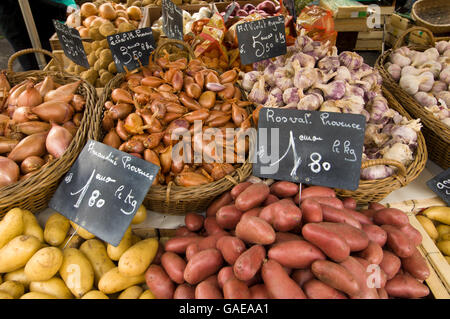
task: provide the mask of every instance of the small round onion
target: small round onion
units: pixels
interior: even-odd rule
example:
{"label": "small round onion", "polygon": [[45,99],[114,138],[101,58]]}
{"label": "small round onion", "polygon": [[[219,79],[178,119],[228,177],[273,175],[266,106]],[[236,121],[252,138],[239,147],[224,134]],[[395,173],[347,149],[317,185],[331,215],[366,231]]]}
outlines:
{"label": "small round onion", "polygon": [[16,182],[19,178],[20,170],[19,171],[19,166],[13,161],[5,157],[0,156],[0,187],[3,187],[11,184]]}

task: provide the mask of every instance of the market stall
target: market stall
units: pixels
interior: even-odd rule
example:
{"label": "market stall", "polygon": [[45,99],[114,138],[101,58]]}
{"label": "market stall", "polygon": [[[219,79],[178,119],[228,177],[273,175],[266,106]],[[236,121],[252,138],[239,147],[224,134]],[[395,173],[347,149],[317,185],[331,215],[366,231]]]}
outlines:
{"label": "market stall", "polygon": [[[286,1],[264,0],[229,2],[201,1],[106,1],[85,2],[62,23],[54,21],[55,33],[50,40],[54,52],[35,48],[14,53],[0,77],[0,299],[450,299],[450,172],[449,168],[450,42],[437,27],[448,22],[432,20],[435,29],[427,27],[426,17],[416,3],[409,20],[394,1]],[[13,63],[20,55],[40,53],[52,57],[43,70],[13,72]],[[406,27],[393,44],[390,40],[399,26]],[[417,43],[424,33],[428,40]]]}

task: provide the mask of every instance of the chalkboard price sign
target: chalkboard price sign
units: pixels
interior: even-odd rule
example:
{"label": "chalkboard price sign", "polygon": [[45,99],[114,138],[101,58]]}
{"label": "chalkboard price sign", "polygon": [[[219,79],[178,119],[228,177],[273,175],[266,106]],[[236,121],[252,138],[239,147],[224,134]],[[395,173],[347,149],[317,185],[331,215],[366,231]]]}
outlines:
{"label": "chalkboard price sign", "polygon": [[62,180],[48,206],[55,210],[98,237],[114,246],[119,244],[126,230],[129,226],[137,210],[142,203],[159,170],[158,166],[106,145],[89,139],[86,145],[73,165]]}
{"label": "chalkboard price sign", "polygon": [[236,25],[237,36],[238,40],[241,61],[243,65],[286,54],[286,42],[284,20],[284,16],[282,15]]}
{"label": "chalkboard price sign", "polygon": [[140,63],[144,66],[148,65],[151,53],[156,47],[155,41],[153,37],[152,28],[143,28],[128,32],[120,33],[106,37],[113,56],[113,59],[116,65],[118,72],[125,72],[125,67],[130,71],[139,67]]}
{"label": "chalkboard price sign", "polygon": [[450,168],[448,169],[427,182],[427,186],[434,192],[444,201],[445,201],[448,206],[450,206]]}
{"label": "chalkboard price sign", "polygon": [[177,7],[174,3],[169,0],[162,0],[162,10],[163,26],[163,30],[166,36],[171,39],[183,40],[183,14],[181,9]]}
{"label": "chalkboard price sign", "polygon": [[87,58],[82,42],[79,32],[75,28],[71,28],[64,24],[56,20],[53,20],[54,27],[56,31],[59,40],[66,56],[75,63],[86,68],[90,68]]}
{"label": "chalkboard price sign", "polygon": [[353,190],[357,189],[359,184],[361,163],[365,129],[365,117],[361,115],[285,109],[262,108],[259,115],[257,144],[254,154],[253,174],[260,177],[317,185]]}

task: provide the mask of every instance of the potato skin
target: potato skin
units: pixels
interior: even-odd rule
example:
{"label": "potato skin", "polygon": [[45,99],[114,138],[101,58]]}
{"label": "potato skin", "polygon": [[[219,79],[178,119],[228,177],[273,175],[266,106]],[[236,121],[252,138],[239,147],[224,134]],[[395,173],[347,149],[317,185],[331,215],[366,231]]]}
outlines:
{"label": "potato skin", "polygon": [[155,295],[148,289],[144,291],[139,297],[139,299],[156,299]]}
{"label": "potato skin", "polygon": [[289,197],[295,196],[299,191],[299,187],[297,184],[287,181],[278,181],[276,182],[270,186],[270,193],[280,198]]}
{"label": "potato skin", "polygon": [[24,267],[19,269],[5,274],[3,280],[6,281],[10,280],[11,281],[16,281],[24,285],[25,289],[28,289],[30,284],[30,281],[25,274],[24,269]]}
{"label": "potato skin", "polygon": [[387,250],[383,250],[383,258],[380,264],[381,269],[385,272],[387,276],[387,280],[391,280],[398,272],[400,269],[401,265],[401,261],[399,257],[398,257],[393,253]]}
{"label": "potato skin", "polygon": [[83,252],[93,267],[95,279],[95,283],[97,284],[102,276],[111,269],[116,267],[112,260],[109,257],[107,253],[105,244],[101,241],[97,239],[89,239],[82,244],[79,249]]}
{"label": "potato skin", "polygon": [[44,247],[36,252],[30,259],[25,266],[25,273],[29,280],[34,281],[44,281],[48,280],[54,276],[58,271],[62,264],[63,260],[63,255],[62,251],[58,248],[54,247]]}
{"label": "potato skin", "polygon": [[122,291],[118,297],[118,299],[139,299],[139,296],[143,293],[143,289],[139,286],[136,285],[134,286],[129,287]]}
{"label": "potato skin", "polygon": [[72,227],[72,228],[76,230],[78,235],[84,239],[87,240],[95,238],[95,235],[92,234],[88,231],[74,222],[70,220],[69,221],[69,222]]}
{"label": "potato skin", "polygon": [[339,264],[344,267],[351,274],[358,284],[359,288],[359,293],[355,295],[349,295],[353,299],[379,299],[378,292],[377,294],[376,287],[377,283],[373,286],[368,285],[369,281],[368,280],[369,273],[367,268],[365,267],[359,262],[351,256]]}
{"label": "potato skin", "polygon": [[418,249],[414,246],[414,253],[410,256],[406,258],[401,258],[401,264],[403,269],[414,277],[419,280],[425,280],[430,276],[430,271],[426,261],[424,257],[420,253]]}
{"label": "potato skin", "polygon": [[40,225],[39,224],[34,214],[27,210],[22,209],[23,217],[24,228],[23,233],[25,235],[30,235],[34,236],[40,240],[42,243],[44,240],[44,232]]}
{"label": "potato skin", "polygon": [[131,222],[133,224],[139,224],[145,221],[147,217],[147,211],[144,205],[141,205],[136,212]]}
{"label": "potato skin", "polygon": [[145,274],[146,283],[149,288],[157,299],[172,299],[174,294],[175,288],[174,284],[170,278],[161,266],[155,265],[150,265]]}
{"label": "potato skin", "polygon": [[143,274],[136,276],[125,276],[120,273],[117,266],[103,275],[100,280],[98,284],[98,289],[106,294],[112,294],[123,290],[128,288],[132,286],[141,284],[145,282],[145,278]]}
{"label": "potato skin", "polygon": [[117,247],[112,246],[111,244],[107,244],[107,253],[111,260],[116,261],[118,261],[123,253],[130,247],[132,246],[132,234],[131,227],[128,227],[124,234],[121,241]]}
{"label": "potato skin", "polygon": [[64,281],[66,285],[74,296],[80,298],[86,293],[91,290],[92,290],[94,282],[94,271],[92,266],[87,257],[80,250],[73,248],[68,248],[63,251],[63,262],[59,270],[59,274]]}
{"label": "potato skin", "polygon": [[231,236],[224,236],[219,238],[216,244],[216,248],[221,252],[224,259],[228,264],[233,265],[237,259],[246,249],[246,247],[243,241],[237,237]]}
{"label": "potato skin", "polygon": [[178,285],[176,289],[175,290],[173,297],[175,299],[195,299],[195,288],[189,285],[189,284],[183,283],[185,284]]}
{"label": "potato skin", "polygon": [[168,275],[174,283],[180,284],[184,283],[184,271],[186,267],[186,262],[178,255],[172,252],[165,252],[161,258],[161,264],[164,269]]}
{"label": "potato skin", "polygon": [[315,246],[308,242],[303,240],[293,240],[275,244],[268,252],[268,257],[273,260],[277,261],[279,263],[283,266],[296,269],[309,268],[314,261],[319,259],[323,260],[326,258],[322,251]]}
{"label": "potato skin", "polygon": [[156,255],[158,248],[159,243],[157,239],[153,238],[148,238],[138,242],[126,250],[121,256],[118,263],[118,267],[119,271],[126,276],[137,276],[144,273]]}
{"label": "potato skin", "polygon": [[338,223],[322,222],[317,224],[341,236],[346,242],[349,246],[351,252],[364,250],[369,245],[369,241],[368,237],[365,232],[348,224],[344,223]]}
{"label": "potato skin", "polygon": [[369,241],[368,247],[365,249],[359,252],[357,255],[367,260],[370,264],[374,264],[379,265],[381,262],[383,258],[383,251],[381,247],[376,243],[372,241]]}
{"label": "potato skin", "polygon": [[336,197],[336,195],[335,191],[331,188],[320,186],[310,186],[301,190],[301,195],[302,201],[308,198],[313,197]]}
{"label": "potato skin", "polygon": [[320,204],[312,199],[308,199],[303,200],[301,204],[302,218],[306,224],[307,223],[318,222],[322,222],[323,220],[322,208]]}
{"label": "potato skin", "polygon": [[247,281],[254,277],[259,270],[266,256],[266,252],[264,247],[260,245],[253,245],[239,256],[235,262],[233,266],[233,270],[236,278],[242,281]]}
{"label": "potato skin", "polygon": [[312,264],[311,269],[316,278],[328,285],[351,296],[355,296],[359,294],[361,290],[358,283],[351,273],[345,268],[339,264],[326,260],[317,260]]}
{"label": "potato skin", "polygon": [[251,295],[248,287],[245,283],[241,281],[236,278],[231,278],[231,279],[225,282],[223,287],[223,291],[224,299],[250,299]]}
{"label": "potato skin", "polygon": [[31,282],[29,288],[31,292],[43,293],[54,296],[59,299],[73,299],[74,297],[62,279],[57,277],[54,277],[45,281],[39,281]]}
{"label": "potato skin", "polygon": [[377,210],[374,215],[373,218],[373,222],[378,225],[390,225],[400,227],[404,226],[408,224],[409,224],[409,220],[406,214],[402,211],[398,209],[394,208],[382,208],[384,209]]}
{"label": "potato skin", "polygon": [[283,268],[279,263],[273,260],[269,259],[266,263],[263,264],[261,271],[261,275],[269,295],[271,298],[278,299],[305,299],[307,298],[302,289],[297,284],[294,280],[292,280]]}
{"label": "potato skin", "polygon": [[192,284],[196,284],[205,279],[209,276],[217,272],[220,268],[222,266],[223,260],[221,253],[217,249],[211,248],[199,252],[193,256],[188,262],[185,269],[184,274],[184,279],[187,283]]}
{"label": "potato skin", "polygon": [[419,246],[422,242],[422,236],[420,232],[410,224],[408,223],[407,225],[400,227],[400,229],[408,238],[414,247],[415,247]]}
{"label": "potato skin", "polygon": [[226,229],[234,229],[241,218],[241,217],[243,213],[235,207],[236,206],[232,204],[221,207],[216,213],[216,219],[217,223],[221,228]]}
{"label": "potato skin", "polygon": [[401,230],[394,226],[390,225],[382,225],[381,228],[386,231],[387,235],[387,242],[388,246],[392,249],[397,256],[404,258],[411,256],[414,252],[414,247],[409,239]]}
{"label": "potato skin", "polygon": [[258,244],[265,245],[272,244],[275,240],[275,232],[271,225],[261,218],[252,216],[249,216],[241,220],[237,225],[235,231],[237,237],[248,243]]}
{"label": "potato skin", "polygon": [[48,294],[37,292],[28,292],[20,297],[20,299],[57,299],[56,297]]}
{"label": "potato skin", "polygon": [[223,299],[223,297],[222,293],[220,289],[214,285],[206,281],[203,281],[198,284],[197,285],[195,289],[195,299]]}
{"label": "potato skin", "polygon": [[184,254],[188,246],[193,243],[198,243],[204,237],[199,236],[195,235],[197,236],[176,237],[170,238],[165,244],[165,251],[168,251],[181,254]]}
{"label": "potato skin", "polygon": [[28,261],[36,252],[41,246],[41,242],[37,238],[33,236],[23,235],[19,235],[11,240],[4,246],[0,250],[0,273],[5,273],[14,271],[19,269],[25,266]]}
{"label": "potato skin", "polygon": [[303,226],[302,230],[302,234],[305,239],[316,246],[321,249],[323,253],[336,262],[340,262],[346,259],[350,254],[350,248],[349,246],[343,237],[318,224],[310,223]]}
{"label": "potato skin", "polygon": [[187,213],[185,217],[185,222],[187,229],[193,232],[200,230],[203,225],[204,219],[205,218],[201,215],[196,213]]}
{"label": "potato skin", "polygon": [[206,211],[206,216],[209,217],[215,217],[217,210],[221,207],[230,204],[233,200],[232,196],[230,192],[226,192],[220,196],[211,203],[208,207]]}
{"label": "potato skin", "polygon": [[236,197],[235,201],[235,205],[238,210],[242,211],[246,211],[258,206],[265,201],[270,192],[269,186],[264,183],[260,182],[261,183],[255,183],[249,186]]}
{"label": "potato skin", "polygon": [[271,224],[276,231],[283,231],[285,232],[290,231],[299,225],[302,219],[302,213],[299,207],[298,207],[289,200],[287,199],[282,199],[267,206],[263,208],[258,217],[259,217],[265,220],[270,224]]}
{"label": "potato skin", "polygon": [[338,209],[334,207],[327,205],[320,204],[322,208],[323,220],[326,222],[340,223],[344,223],[349,224],[349,225],[359,229],[363,229],[359,221],[349,214],[342,209]]}
{"label": "potato skin", "polygon": [[335,289],[316,279],[311,279],[303,285],[303,289],[305,293],[309,299],[348,299],[344,294]]}
{"label": "potato skin", "polygon": [[47,243],[53,246],[59,246],[65,239],[70,228],[70,221],[64,216],[58,213],[53,213],[48,219],[45,225],[44,230],[44,238]]}
{"label": "potato skin", "polygon": [[109,297],[107,296],[102,292],[98,290],[91,290],[81,297],[81,299],[109,299]]}
{"label": "potato skin", "polygon": [[369,239],[370,240],[377,243],[380,247],[384,246],[387,240],[387,233],[380,227],[376,225],[366,225],[362,224],[362,230],[366,233]]}
{"label": "potato skin", "polygon": [[23,212],[18,208],[14,208],[9,210],[0,222],[0,248],[4,247],[6,244],[14,238],[22,234],[24,230]]}
{"label": "potato skin", "polygon": [[315,278],[310,268],[306,268],[308,269],[300,269],[294,270],[291,274],[291,278],[301,287],[308,281]]}
{"label": "potato skin", "polygon": [[264,284],[258,284],[251,286],[249,289],[251,295],[251,299],[270,299],[270,297]]}
{"label": "potato skin", "polygon": [[247,188],[252,185],[252,183],[247,181],[248,182],[244,182],[240,183],[232,188],[230,192],[231,199],[234,200]]}
{"label": "potato skin", "polygon": [[430,292],[428,287],[420,282],[410,275],[406,274],[398,274],[386,283],[385,289],[389,296],[393,297],[404,298],[421,298],[427,296]]}
{"label": "potato skin", "polygon": [[25,290],[24,286],[19,282],[13,281],[6,281],[1,284],[0,285],[0,292],[8,293],[10,295],[15,299],[17,299],[24,294]]}

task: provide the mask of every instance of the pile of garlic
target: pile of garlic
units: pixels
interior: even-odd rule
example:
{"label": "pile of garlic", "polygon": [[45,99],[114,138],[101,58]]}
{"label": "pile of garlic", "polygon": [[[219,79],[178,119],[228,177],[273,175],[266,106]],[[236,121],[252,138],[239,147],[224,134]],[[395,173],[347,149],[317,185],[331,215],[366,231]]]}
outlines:
{"label": "pile of garlic", "polygon": [[[417,135],[421,128],[420,120],[410,121],[389,107],[387,100],[383,97],[381,87],[382,79],[377,70],[364,63],[363,58],[355,52],[345,51],[339,54],[336,47],[329,44],[313,40],[305,35],[299,35],[294,45],[287,48],[287,54],[279,57],[258,62],[254,64],[254,71],[241,74],[241,85],[248,94],[249,100],[267,107],[330,112],[361,114],[366,117],[366,130],[363,154],[363,160],[376,159],[382,158],[396,160],[407,166],[414,160],[414,154],[417,148]],[[395,167],[383,165],[378,165],[361,170],[361,179],[372,180],[385,178],[395,174]]]}
{"label": "pile of garlic", "polygon": [[434,47],[428,49],[423,52],[412,50],[405,46],[393,51],[389,58],[389,62],[385,63],[385,67],[394,80],[422,106],[427,110],[433,113],[436,118],[440,120],[448,127],[450,126],[450,41],[438,41]]}

